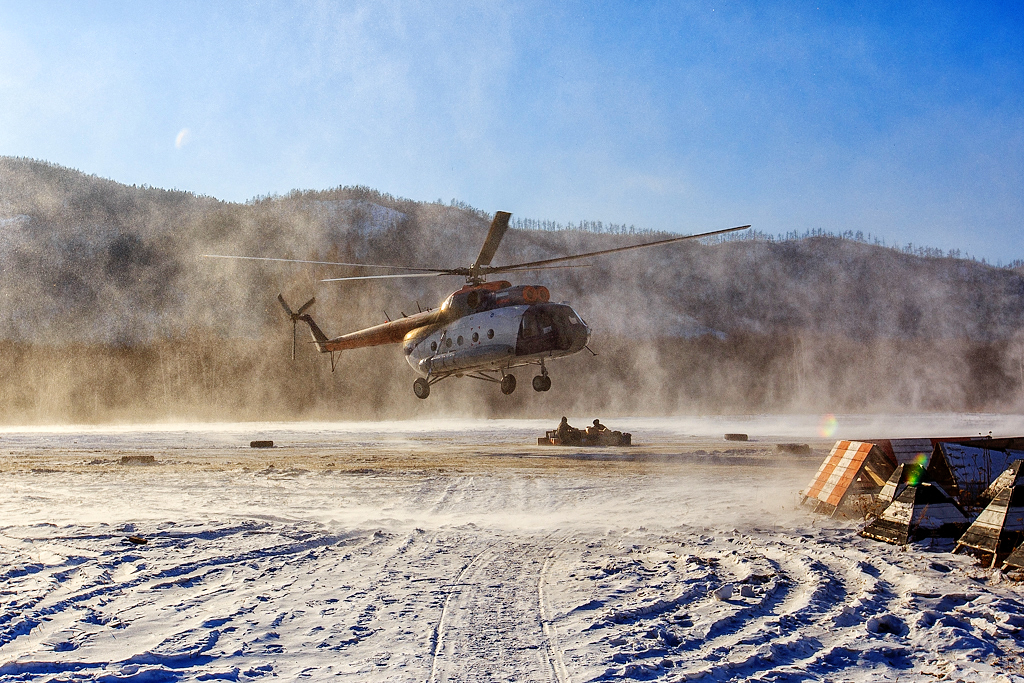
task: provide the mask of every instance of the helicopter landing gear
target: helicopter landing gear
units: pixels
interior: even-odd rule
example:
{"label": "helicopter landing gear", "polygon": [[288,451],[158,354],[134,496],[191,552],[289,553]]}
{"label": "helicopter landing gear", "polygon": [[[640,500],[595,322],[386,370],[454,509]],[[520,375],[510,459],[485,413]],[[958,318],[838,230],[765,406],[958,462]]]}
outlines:
{"label": "helicopter landing gear", "polygon": [[427,380],[421,377],[415,380],[413,384],[413,391],[417,398],[422,399],[426,399],[430,393],[430,386]]}
{"label": "helicopter landing gear", "polygon": [[544,363],[543,357],[539,362],[541,374],[533,378],[532,383],[534,390],[538,392],[547,392],[551,387],[551,381]]}
{"label": "helicopter landing gear", "polygon": [[508,374],[502,377],[500,384],[501,392],[506,395],[510,395],[515,391],[517,383],[514,375]]}

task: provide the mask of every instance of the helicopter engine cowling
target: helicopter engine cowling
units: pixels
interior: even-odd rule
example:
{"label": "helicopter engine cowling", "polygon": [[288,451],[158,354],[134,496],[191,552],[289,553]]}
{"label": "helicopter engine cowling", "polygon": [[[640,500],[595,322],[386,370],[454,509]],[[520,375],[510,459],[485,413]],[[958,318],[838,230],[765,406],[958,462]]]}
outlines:
{"label": "helicopter engine cowling", "polygon": [[497,308],[545,303],[549,301],[550,295],[549,290],[541,285],[521,285],[513,286],[506,281],[470,286],[468,285],[461,290],[452,294],[441,306],[441,310],[447,314],[460,317],[488,311]]}
{"label": "helicopter engine cowling", "polygon": [[494,294],[496,306],[523,305],[530,305],[544,303],[548,303],[550,296],[549,291],[546,287],[537,285],[520,285],[506,288],[499,290]]}

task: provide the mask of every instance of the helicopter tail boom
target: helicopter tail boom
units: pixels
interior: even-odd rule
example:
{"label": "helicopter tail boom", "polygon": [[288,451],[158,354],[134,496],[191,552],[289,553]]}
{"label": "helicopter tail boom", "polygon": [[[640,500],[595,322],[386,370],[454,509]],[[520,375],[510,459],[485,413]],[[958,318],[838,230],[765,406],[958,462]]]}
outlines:
{"label": "helicopter tail boom", "polygon": [[325,345],[328,340],[328,338],[322,331],[314,321],[310,315],[306,314],[300,317],[300,319],[307,323],[317,347],[318,351],[322,353],[326,353],[330,350]]}

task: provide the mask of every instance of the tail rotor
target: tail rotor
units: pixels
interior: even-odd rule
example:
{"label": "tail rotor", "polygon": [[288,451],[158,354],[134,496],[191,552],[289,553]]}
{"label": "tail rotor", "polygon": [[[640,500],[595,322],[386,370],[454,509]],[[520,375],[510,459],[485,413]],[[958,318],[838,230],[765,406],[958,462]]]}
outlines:
{"label": "tail rotor", "polygon": [[285,312],[289,317],[293,324],[291,359],[294,361],[296,354],[296,326],[298,321],[303,319],[309,316],[304,316],[305,311],[311,307],[315,302],[315,296],[300,307],[297,311],[293,312],[281,294],[278,294],[278,300]]}

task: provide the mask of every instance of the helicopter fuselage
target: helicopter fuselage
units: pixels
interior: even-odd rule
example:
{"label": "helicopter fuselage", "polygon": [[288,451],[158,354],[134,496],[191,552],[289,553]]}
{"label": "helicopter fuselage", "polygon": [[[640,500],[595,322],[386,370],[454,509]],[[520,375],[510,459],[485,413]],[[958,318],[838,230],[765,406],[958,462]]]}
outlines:
{"label": "helicopter fuselage", "polygon": [[545,287],[528,285],[513,286],[505,281],[467,286],[449,296],[438,309],[422,312],[331,339],[314,337],[321,352],[330,352],[402,342],[407,362],[424,377],[490,370],[501,370],[574,354],[583,349],[590,339],[591,330],[569,304],[548,303],[549,293]]}
{"label": "helicopter fuselage", "polygon": [[404,351],[408,362],[420,375],[429,376],[444,372],[469,372],[477,370],[499,370],[536,363],[543,359],[564,357],[582,350],[590,339],[590,329],[568,304],[539,303],[541,304],[507,306],[461,317],[445,325],[433,325],[413,330],[404,339]]}

